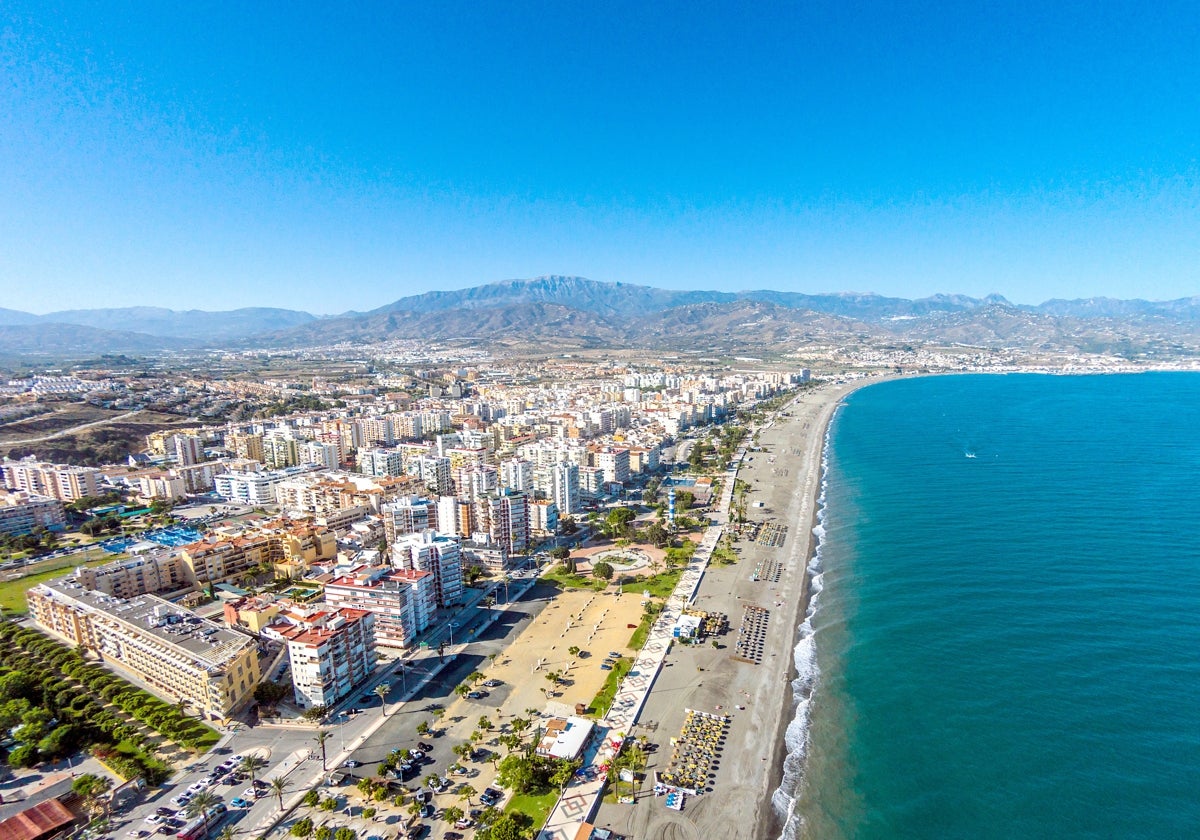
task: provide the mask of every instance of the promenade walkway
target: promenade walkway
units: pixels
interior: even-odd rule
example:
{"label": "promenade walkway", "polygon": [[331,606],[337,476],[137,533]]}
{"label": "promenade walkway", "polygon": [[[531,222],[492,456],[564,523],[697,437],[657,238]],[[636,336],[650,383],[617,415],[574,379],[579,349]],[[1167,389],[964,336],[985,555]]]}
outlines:
{"label": "promenade walkway", "polygon": [[[672,641],[673,629],[683,610],[694,598],[712,554],[724,531],[724,526],[717,524],[707,528],[696,551],[651,630],[631,669],[622,682],[608,713],[597,727],[601,736],[584,755],[584,764],[575,780],[568,784],[538,835],[539,840],[575,840],[580,824],[591,819],[596,812],[607,779],[602,768],[614,760],[624,738],[638,719],[654,682],[663,666]],[[737,470],[745,450],[740,448],[725,476],[726,485],[714,521],[728,522]]]}

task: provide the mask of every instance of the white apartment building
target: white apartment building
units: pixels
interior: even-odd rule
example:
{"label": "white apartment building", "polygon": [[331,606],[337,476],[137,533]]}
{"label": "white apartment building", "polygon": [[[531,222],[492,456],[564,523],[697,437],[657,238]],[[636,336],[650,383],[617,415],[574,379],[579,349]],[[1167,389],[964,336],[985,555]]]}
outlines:
{"label": "white apartment building", "polygon": [[181,435],[173,435],[169,440],[169,451],[173,458],[175,464],[182,466],[187,466],[203,462],[205,458],[203,443],[199,436],[193,435]]}
{"label": "white apartment building", "polygon": [[[303,709],[332,706],[347,696],[373,673],[377,662],[374,614],[366,610],[343,607],[334,610],[317,612],[299,618],[296,624],[279,630],[279,623],[268,625],[263,634],[270,636],[274,632],[286,640],[296,703]],[[293,616],[293,610],[281,616],[286,621]]]}
{"label": "white apartment building", "polygon": [[564,515],[572,515],[582,510],[580,483],[580,471],[578,465],[571,463],[557,463],[550,468],[550,477],[551,481],[548,494],[555,503],[560,513]]}
{"label": "white apartment building", "polygon": [[317,469],[312,465],[304,465],[275,470],[252,472],[229,472],[214,477],[214,485],[216,494],[225,500],[255,506],[276,503],[276,487],[289,479]]}
{"label": "white apartment building", "polygon": [[357,455],[357,466],[358,472],[375,477],[404,475],[403,455],[398,449],[371,448],[360,450]]}
{"label": "white apartment building", "polygon": [[340,449],[337,444],[318,441],[306,441],[298,446],[298,455],[299,463],[315,465],[323,469],[332,470],[338,469],[340,465]]}
{"label": "white apartment building", "polygon": [[510,555],[524,553],[531,543],[530,500],[527,494],[506,492],[477,496],[473,502],[473,534],[484,535],[482,541],[504,545]]}
{"label": "white apartment building", "polygon": [[509,459],[502,462],[500,466],[500,486],[517,492],[528,492],[533,490],[533,479],[534,467],[530,461],[523,459]]}
{"label": "white apartment building", "polygon": [[454,496],[454,486],[452,478],[451,463],[449,458],[438,456],[419,456],[409,462],[409,474],[418,476],[425,485],[435,494],[439,496]]}
{"label": "white apartment building", "polygon": [[327,583],[325,589],[325,601],[332,608],[352,607],[370,612],[375,616],[375,639],[377,645],[400,648],[411,647],[417,636],[429,626],[437,604],[436,581],[432,573],[413,570],[398,570],[390,568],[361,566]]}
{"label": "white apartment building", "polygon": [[441,535],[432,530],[398,537],[392,548],[393,563],[402,570],[413,570],[433,573],[436,582],[437,606],[444,608],[458,603],[462,600],[463,588],[461,548],[458,538]]}
{"label": "white apartment building", "polygon": [[30,457],[19,461],[5,460],[0,468],[3,474],[5,487],[58,499],[64,502],[72,502],[84,497],[100,495],[100,471],[94,468],[52,464],[39,462]]}

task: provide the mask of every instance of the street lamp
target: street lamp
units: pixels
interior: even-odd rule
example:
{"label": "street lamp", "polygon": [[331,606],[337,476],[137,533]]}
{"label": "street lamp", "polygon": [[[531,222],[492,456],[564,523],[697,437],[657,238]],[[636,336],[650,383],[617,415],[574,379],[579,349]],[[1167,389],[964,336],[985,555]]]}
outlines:
{"label": "street lamp", "polygon": [[448,623],[449,633],[449,643],[451,646],[454,644],[453,637],[453,632],[455,627],[457,626],[455,621],[451,621]]}
{"label": "street lamp", "polygon": [[407,667],[406,663],[402,661],[398,661],[397,666],[397,670],[399,671],[402,678],[402,695],[406,693],[406,675]]}

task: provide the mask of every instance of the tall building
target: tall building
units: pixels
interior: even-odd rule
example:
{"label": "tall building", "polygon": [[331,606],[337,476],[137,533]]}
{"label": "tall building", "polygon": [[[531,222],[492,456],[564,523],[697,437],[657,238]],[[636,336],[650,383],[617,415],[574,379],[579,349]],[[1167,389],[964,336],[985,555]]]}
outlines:
{"label": "tall building", "polygon": [[418,476],[428,489],[438,496],[449,496],[454,495],[454,489],[451,470],[451,463],[449,458],[438,456],[419,456],[412,460],[409,472]]}
{"label": "tall building", "polygon": [[614,483],[627,483],[630,477],[630,465],[629,450],[623,447],[602,446],[592,450],[593,466],[601,469],[604,473],[604,481]]}
{"label": "tall building", "polygon": [[555,503],[560,513],[564,515],[571,515],[582,510],[580,495],[580,478],[578,465],[564,462],[553,465],[550,475],[551,483],[549,496]]}
{"label": "tall building", "polygon": [[495,467],[483,465],[470,464],[453,470],[455,493],[459,499],[470,500],[481,494],[496,490],[498,486],[498,473]]}
{"label": "tall building", "polygon": [[299,463],[299,444],[289,431],[273,431],[264,436],[263,441],[264,462],[268,467],[276,469],[294,466]]}
{"label": "tall building", "polygon": [[333,608],[350,607],[370,611],[375,617],[375,639],[378,646],[406,648],[414,644],[416,637],[429,626],[437,604],[436,580],[432,573],[413,570],[397,570],[384,567],[371,568],[362,566],[325,584],[325,602]]}
{"label": "tall building", "polygon": [[259,434],[240,434],[232,433],[225,436],[225,449],[236,458],[257,461],[261,463],[265,462],[263,442],[263,436]]}
{"label": "tall building", "polygon": [[357,457],[357,467],[359,472],[371,476],[398,476],[404,474],[404,470],[402,454],[399,450],[393,449],[373,448],[359,450]]}
{"label": "tall building", "polygon": [[393,561],[400,569],[410,569],[432,573],[435,578],[437,605],[443,608],[459,603],[462,599],[463,589],[461,547],[458,538],[441,535],[433,531],[427,531],[420,533],[406,535],[398,538],[392,547]]}
{"label": "tall building", "polygon": [[443,496],[438,498],[437,528],[438,532],[445,535],[469,538],[473,531],[473,518],[472,503],[453,496]]}
{"label": "tall building", "polygon": [[65,513],[63,503],[59,500],[51,497],[23,491],[15,491],[11,492],[0,490],[0,533],[12,535],[30,534],[36,528],[61,530],[65,523]]}
{"label": "tall building", "polygon": [[4,484],[9,488],[58,499],[64,502],[72,502],[87,496],[96,496],[100,494],[99,480],[101,473],[96,468],[64,465],[55,465],[36,461],[32,457],[18,461],[5,460],[2,465]]}
{"label": "tall building", "polygon": [[335,470],[339,468],[340,450],[336,444],[317,441],[306,441],[298,446],[298,458],[300,464],[311,464],[329,470]]}
{"label": "tall building", "polygon": [[500,466],[500,485],[505,488],[520,492],[527,492],[533,490],[533,465],[530,461],[522,459],[510,459],[502,462]]}
{"label": "tall building", "polygon": [[528,550],[531,538],[531,527],[529,505],[529,497],[523,493],[506,492],[501,494],[495,493],[476,497],[474,504],[474,533],[485,535],[485,541],[504,545],[511,556]]}
{"label": "tall building", "polygon": [[552,500],[535,500],[530,502],[529,508],[530,514],[530,526],[532,531],[544,534],[551,535],[557,532],[559,519],[557,505]]}
{"label": "tall building", "polygon": [[205,458],[203,443],[199,436],[179,434],[170,438],[171,453],[175,463],[180,466],[187,466],[203,462]]}
{"label": "tall building", "polygon": [[[296,704],[305,709],[320,706],[332,706],[345,697],[372,674],[376,665],[375,614],[365,610],[344,607],[329,612],[321,611],[297,619],[297,623],[278,631],[287,644]],[[276,630],[278,624],[272,624],[264,632]]]}
{"label": "tall building", "polygon": [[211,719],[226,720],[249,699],[260,678],[257,644],[249,637],[198,616],[154,595],[140,595],[128,601],[87,589],[70,577],[42,583],[26,593],[31,615],[39,626],[73,645],[83,645],[130,674],[167,702],[184,701]]}
{"label": "tall building", "polygon": [[408,496],[382,506],[380,513],[384,529],[385,537],[389,544],[393,543],[397,537],[430,529],[437,529],[438,521],[438,507],[436,502],[427,498],[416,496]]}

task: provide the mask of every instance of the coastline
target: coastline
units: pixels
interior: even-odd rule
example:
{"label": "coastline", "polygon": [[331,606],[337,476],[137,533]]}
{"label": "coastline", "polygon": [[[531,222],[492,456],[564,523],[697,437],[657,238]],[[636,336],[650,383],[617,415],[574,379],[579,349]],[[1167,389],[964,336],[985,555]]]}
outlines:
{"label": "coastline", "polygon": [[[719,640],[720,647],[673,645],[648,697],[635,731],[660,746],[649,757],[647,776],[664,769],[671,755],[669,740],[678,734],[687,709],[729,716],[728,742],[705,795],[688,798],[682,811],[669,810],[646,787],[634,807],[603,803],[594,824],[637,837],[674,839],[720,837],[724,840],[776,840],[783,826],[771,803],[784,772],[785,734],[796,712],[792,684],[796,677],[795,648],[811,599],[810,562],[816,549],[815,537],[827,432],[835,412],[847,395],[885,377],[826,384],[802,394],[785,409],[791,417],[778,417],[756,436],[760,451],[746,454],[737,476],[749,484],[747,520],[787,525],[788,533],[781,547],[743,539],[736,542],[740,561],[728,566],[709,565],[696,595],[696,607],[729,615],[730,633]],[[756,663],[736,656],[734,648],[745,607],[768,609],[770,617],[760,659]],[[776,570],[759,580],[754,572],[759,566]]]}
{"label": "coastline", "polygon": [[[792,556],[802,564],[803,570],[795,611],[791,618],[791,642],[793,651],[799,639],[800,628],[808,616],[812,598],[812,573],[810,567],[819,547],[815,532],[820,522],[820,500],[831,422],[846,396],[857,388],[845,391],[829,404],[817,426],[815,455],[811,456],[815,464],[815,480],[811,489],[804,493],[809,509],[807,528],[804,533],[802,552],[794,545]],[[785,823],[774,807],[773,797],[783,781],[784,764],[789,752],[785,739],[787,730],[792,721],[796,706],[792,684],[799,676],[793,656],[787,670],[785,684],[785,694],[779,707],[773,738],[774,750],[768,765],[766,780],[766,793],[760,803],[755,840],[776,840],[781,836]]]}

